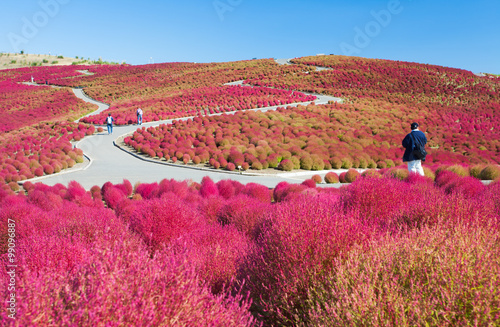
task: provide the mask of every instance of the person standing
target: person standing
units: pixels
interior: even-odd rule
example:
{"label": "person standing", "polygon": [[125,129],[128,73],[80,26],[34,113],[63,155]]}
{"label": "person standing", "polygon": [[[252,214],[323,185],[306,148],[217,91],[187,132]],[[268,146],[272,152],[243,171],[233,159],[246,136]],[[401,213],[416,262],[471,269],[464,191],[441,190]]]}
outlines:
{"label": "person standing", "polygon": [[113,130],[113,126],[114,118],[110,115],[112,114],[108,113],[108,117],[106,119],[106,123],[108,132],[108,136],[110,133],[111,135]]}
{"label": "person standing", "polygon": [[136,113],[137,115],[137,123],[138,125],[142,125],[142,120],[143,112],[141,108],[138,108]]}
{"label": "person standing", "polygon": [[417,173],[424,176],[424,171],[422,167],[422,161],[425,161],[425,157],[419,160],[413,153],[413,151],[419,143],[423,147],[425,147],[427,140],[425,133],[420,131],[418,123],[415,122],[411,124],[411,132],[405,136],[402,142],[402,146],[406,149],[403,156],[403,162],[407,162],[408,166],[409,173]]}

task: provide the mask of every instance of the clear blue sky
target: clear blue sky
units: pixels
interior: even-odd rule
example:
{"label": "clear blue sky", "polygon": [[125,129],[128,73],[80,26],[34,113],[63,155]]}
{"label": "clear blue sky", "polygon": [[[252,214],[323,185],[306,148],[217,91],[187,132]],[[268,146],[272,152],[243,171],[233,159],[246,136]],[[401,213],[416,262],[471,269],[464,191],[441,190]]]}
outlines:
{"label": "clear blue sky", "polygon": [[113,61],[124,61],[135,64],[181,61],[202,62],[230,61],[257,58],[288,58],[319,54],[350,54],[364,57],[419,62],[461,68],[477,72],[500,73],[500,0],[463,1],[409,0],[350,0],[340,1],[300,0],[274,1],[252,0],[192,0],[177,1],[83,0],[3,0],[0,15],[0,52],[15,52],[23,50],[27,53],[55,54]]}

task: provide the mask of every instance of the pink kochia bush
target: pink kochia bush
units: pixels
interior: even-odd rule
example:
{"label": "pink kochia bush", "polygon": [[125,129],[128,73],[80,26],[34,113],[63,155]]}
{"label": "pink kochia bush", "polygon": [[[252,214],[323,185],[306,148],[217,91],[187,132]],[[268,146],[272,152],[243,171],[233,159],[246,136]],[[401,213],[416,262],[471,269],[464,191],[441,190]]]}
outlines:
{"label": "pink kochia bush", "polygon": [[[78,198],[86,197],[91,200],[90,193],[85,192],[76,182],[67,188],[61,185],[50,187],[38,183],[31,187],[28,195],[8,196],[0,199],[0,245],[3,265],[7,264],[7,224],[10,219],[16,223],[16,257],[17,271],[16,295],[24,301],[18,301],[16,320],[9,318],[7,310],[2,310],[0,318],[5,326],[15,324],[44,326],[55,325],[169,325],[256,326],[255,320],[249,312],[250,303],[247,298],[236,291],[232,296],[226,292],[216,295],[211,292],[211,285],[224,285],[228,274],[234,276],[236,267],[233,262],[245,252],[246,239],[232,228],[235,242],[229,242],[225,228],[219,226],[220,231],[194,235],[188,240],[199,239],[199,257],[194,262],[195,246],[190,247],[188,252],[179,250],[173,254],[168,251],[156,251],[153,255],[141,235],[128,228],[124,221],[112,210],[93,202],[76,202]],[[152,209],[169,199],[151,199],[142,207]],[[232,268],[224,275],[219,268],[222,261]],[[5,287],[0,292],[3,302],[10,294]],[[0,274],[0,282],[8,284],[8,274]],[[215,245],[210,247],[200,241],[204,238]],[[186,205],[173,206],[181,211],[185,211]],[[217,242],[228,249],[221,252]],[[186,221],[191,221],[190,217],[184,216]],[[235,247],[238,241],[242,246]]]}
{"label": "pink kochia bush", "polygon": [[[394,325],[403,326],[428,325],[499,325],[500,285],[497,277],[500,273],[500,181],[485,185],[442,169],[435,180],[412,174],[402,180],[387,174],[357,176],[354,182],[339,189],[315,187],[314,183],[296,184],[280,183],[272,191],[262,185],[225,180],[215,182],[206,176],[201,182],[166,180],[133,186],[126,180],[119,184],[107,183],[87,191],[76,182],[51,186],[27,182],[15,197],[0,189],[0,257],[4,266],[8,263],[8,219],[16,223],[16,295],[19,299],[15,321],[3,309],[0,319],[7,326],[95,325],[274,326]],[[5,302],[11,294],[6,288],[0,288],[0,296]],[[0,273],[0,282],[7,286],[10,276]]]}

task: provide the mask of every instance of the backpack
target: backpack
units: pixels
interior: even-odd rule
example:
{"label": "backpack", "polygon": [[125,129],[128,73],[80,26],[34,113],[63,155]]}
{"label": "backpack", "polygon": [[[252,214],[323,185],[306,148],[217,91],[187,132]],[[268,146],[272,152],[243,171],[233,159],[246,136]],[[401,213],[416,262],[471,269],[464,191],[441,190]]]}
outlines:
{"label": "backpack", "polygon": [[426,154],[427,156],[427,151],[426,151],[424,146],[418,142],[416,142],[416,140],[412,133],[410,133],[410,136],[413,140],[414,146],[415,146],[412,152],[413,156],[419,160],[425,160]]}
{"label": "backpack", "polygon": [[113,120],[114,119],[110,116],[109,115],[106,119],[107,124],[112,124]]}

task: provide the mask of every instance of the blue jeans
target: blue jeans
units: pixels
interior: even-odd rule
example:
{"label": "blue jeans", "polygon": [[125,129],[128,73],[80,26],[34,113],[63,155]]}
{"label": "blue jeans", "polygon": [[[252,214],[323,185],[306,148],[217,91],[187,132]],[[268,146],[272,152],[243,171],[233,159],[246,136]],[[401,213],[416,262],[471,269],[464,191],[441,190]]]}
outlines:
{"label": "blue jeans", "polygon": [[112,124],[107,124],[107,126],[108,134],[112,134],[113,126]]}
{"label": "blue jeans", "polygon": [[138,124],[142,124],[142,115],[138,115],[137,117],[139,118],[137,118]]}

